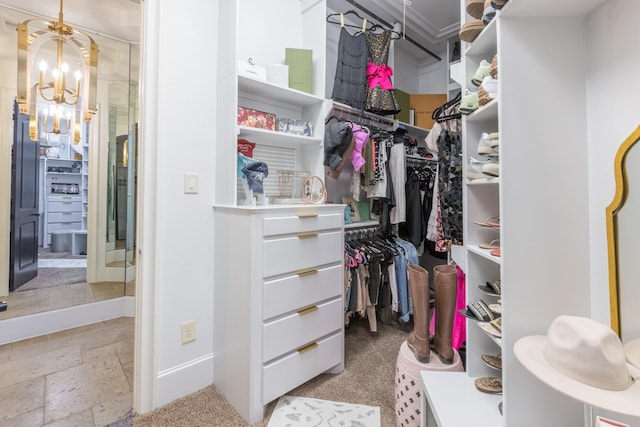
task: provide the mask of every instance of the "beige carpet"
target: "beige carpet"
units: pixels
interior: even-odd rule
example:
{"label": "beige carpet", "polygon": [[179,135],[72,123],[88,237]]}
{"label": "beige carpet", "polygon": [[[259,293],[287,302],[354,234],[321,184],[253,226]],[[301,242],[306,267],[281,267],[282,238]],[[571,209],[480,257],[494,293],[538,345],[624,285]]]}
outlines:
{"label": "beige carpet", "polygon": [[15,291],[24,291],[45,288],[70,284],[86,282],[86,268],[78,268],[76,267],[66,268],[38,267],[38,276],[27,282]]}
{"label": "beige carpet", "polygon": [[[394,385],[396,360],[400,346],[407,336],[411,326],[398,324],[392,321],[384,323],[378,321],[378,333],[368,332],[368,324],[366,320],[357,320],[346,330],[345,345],[345,370],[339,375],[323,374],[286,394],[290,396],[311,397],[321,399],[380,407],[381,427],[395,427],[395,408]],[[212,385],[146,414],[135,416],[133,426],[138,427],[236,427],[249,426],[237,413],[234,409]],[[266,427],[272,412],[277,403],[277,399],[266,406],[265,419],[252,425],[256,427]]]}

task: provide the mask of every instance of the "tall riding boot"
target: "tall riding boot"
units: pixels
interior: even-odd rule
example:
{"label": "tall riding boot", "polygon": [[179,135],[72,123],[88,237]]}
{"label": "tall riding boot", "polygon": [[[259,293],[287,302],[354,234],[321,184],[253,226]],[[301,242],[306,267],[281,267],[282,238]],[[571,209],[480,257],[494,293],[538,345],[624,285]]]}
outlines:
{"label": "tall riding boot", "polygon": [[413,309],[414,321],[414,329],[409,335],[407,342],[408,346],[411,350],[418,361],[424,363],[429,362],[430,351],[429,344],[429,273],[422,266],[409,264],[408,267],[408,275]]}
{"label": "tall riding boot", "polygon": [[435,335],[431,343],[431,347],[443,364],[452,364],[454,357],[454,351],[452,347],[452,331],[456,304],[457,290],[457,277],[456,268],[451,265],[439,265],[434,268],[435,292]]}

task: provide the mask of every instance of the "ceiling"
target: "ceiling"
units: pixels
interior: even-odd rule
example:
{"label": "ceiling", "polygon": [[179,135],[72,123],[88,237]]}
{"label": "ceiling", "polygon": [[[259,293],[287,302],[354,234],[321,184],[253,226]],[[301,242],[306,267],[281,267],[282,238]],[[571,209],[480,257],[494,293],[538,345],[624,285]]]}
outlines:
{"label": "ceiling", "polygon": [[404,24],[404,33],[408,36],[406,40],[401,39],[396,41],[396,46],[408,53],[419,61],[434,62],[438,61],[434,57],[407,39],[411,39],[423,48],[441,57],[446,51],[446,44],[448,40],[457,39],[460,26],[460,0],[327,0],[329,8],[337,12],[345,12],[349,10],[354,10],[364,17],[369,16],[375,23],[383,20],[392,25],[396,23]]}
{"label": "ceiling", "polygon": [[[375,22],[403,25],[407,39],[396,40],[396,46],[418,60],[429,63],[438,61],[428,51],[442,57],[446,49],[446,41],[458,37],[460,14],[460,0],[327,0],[328,7],[335,12],[343,12],[353,10]],[[120,62],[125,59],[118,57],[129,53],[122,53],[119,44],[126,43],[138,44],[140,39],[141,0],[64,0],[64,21],[75,28],[93,35],[100,46],[101,66],[106,66],[106,60]],[[15,24],[26,19],[38,18],[47,21],[57,19],[60,5],[59,0],[0,0],[0,46],[11,46],[11,55],[15,55]],[[4,58],[0,49],[0,59]]]}

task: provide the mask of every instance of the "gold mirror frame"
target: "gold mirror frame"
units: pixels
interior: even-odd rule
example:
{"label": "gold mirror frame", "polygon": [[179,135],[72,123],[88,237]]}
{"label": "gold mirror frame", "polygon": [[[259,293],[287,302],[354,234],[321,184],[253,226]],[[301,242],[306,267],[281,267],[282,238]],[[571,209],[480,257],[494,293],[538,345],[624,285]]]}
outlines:
{"label": "gold mirror frame", "polygon": [[606,209],[606,219],[608,252],[610,303],[611,327],[620,337],[622,328],[620,314],[620,303],[619,299],[620,291],[620,283],[618,283],[619,272],[618,253],[618,244],[617,240],[618,232],[617,214],[624,205],[628,194],[627,175],[624,166],[626,155],[640,138],[640,125],[622,144],[617,151],[614,163],[615,182],[616,186],[614,198]]}

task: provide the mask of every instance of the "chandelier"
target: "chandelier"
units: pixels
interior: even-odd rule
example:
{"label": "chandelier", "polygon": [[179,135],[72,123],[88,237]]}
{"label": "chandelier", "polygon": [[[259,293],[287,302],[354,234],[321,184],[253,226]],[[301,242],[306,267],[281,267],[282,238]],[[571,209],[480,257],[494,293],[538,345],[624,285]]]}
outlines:
{"label": "chandelier", "polygon": [[38,140],[38,132],[58,134],[73,134],[73,141],[75,145],[81,140],[81,121],[90,122],[92,116],[96,111],[98,46],[90,36],[64,23],[63,16],[63,0],[61,0],[58,21],[47,22],[34,19],[28,20],[18,25],[18,65],[17,100],[21,113],[30,115],[29,132],[31,139]]}

